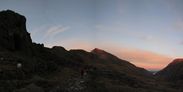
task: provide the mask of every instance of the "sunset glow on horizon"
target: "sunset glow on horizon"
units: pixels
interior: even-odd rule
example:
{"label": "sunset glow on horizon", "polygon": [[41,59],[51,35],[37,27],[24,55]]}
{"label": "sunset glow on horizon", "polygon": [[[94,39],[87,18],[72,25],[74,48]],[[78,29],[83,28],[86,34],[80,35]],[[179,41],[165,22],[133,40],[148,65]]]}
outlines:
{"label": "sunset glow on horizon", "polygon": [[9,9],[19,13],[23,15],[27,18],[27,31],[31,33],[31,35],[33,42],[40,43],[44,43],[45,46],[50,47],[57,45],[66,48],[67,50],[72,49],[83,49],[87,51],[90,51],[95,48],[99,48],[113,54],[122,59],[127,60],[132,63],[139,67],[145,68],[149,70],[159,70],[163,68],[174,59],[183,57],[183,0],[22,0],[24,1],[16,0],[13,1],[9,0],[1,0],[0,7],[0,11]]}

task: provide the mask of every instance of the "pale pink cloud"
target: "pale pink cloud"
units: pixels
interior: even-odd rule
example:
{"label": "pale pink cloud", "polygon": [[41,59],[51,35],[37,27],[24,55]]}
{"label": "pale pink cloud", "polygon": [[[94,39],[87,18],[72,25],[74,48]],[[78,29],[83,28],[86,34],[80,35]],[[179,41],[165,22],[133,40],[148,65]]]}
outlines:
{"label": "pale pink cloud", "polygon": [[[97,47],[105,50],[115,55],[120,58],[128,61],[136,65],[136,66],[145,68],[149,70],[159,70],[163,68],[173,60],[174,58],[170,56],[163,55],[153,52],[143,50],[139,49],[136,49],[132,47],[127,47],[113,46],[112,44],[102,45],[98,44],[98,46]],[[90,48],[91,50],[92,46],[90,45],[82,45],[85,46],[90,46],[87,48]]]}
{"label": "pale pink cloud", "polygon": [[[136,65],[136,66],[145,68],[151,70],[159,70],[163,68],[173,60],[175,58],[173,58],[169,56],[163,55],[153,52],[143,50],[139,49],[137,49],[127,46],[128,47],[123,47],[117,46],[110,44],[93,44],[84,40],[70,39],[68,40],[63,41],[59,41],[51,45],[60,45],[66,47],[67,50],[72,49],[83,49],[87,51],[90,51],[96,47],[102,49],[103,49],[108,52],[113,54],[120,58],[128,61]],[[62,43],[64,44],[61,44]]]}
{"label": "pale pink cloud", "polygon": [[151,70],[159,70],[163,68],[168,64],[175,58],[170,56],[164,55],[162,55],[154,52],[148,51],[143,50],[135,48],[128,46],[115,46],[111,44],[110,45],[108,44],[109,45],[104,45],[100,46],[100,47],[109,52],[117,56],[122,59],[126,60],[136,65],[136,66],[145,68]]}
{"label": "pale pink cloud", "polygon": [[138,66],[143,67],[147,69],[156,70],[160,69],[164,67],[173,60],[173,58],[163,55],[162,55],[152,52],[141,50],[131,48],[131,49],[122,48],[126,50],[124,50],[121,52],[117,53],[119,57],[123,58],[124,59],[128,60],[132,63]]}

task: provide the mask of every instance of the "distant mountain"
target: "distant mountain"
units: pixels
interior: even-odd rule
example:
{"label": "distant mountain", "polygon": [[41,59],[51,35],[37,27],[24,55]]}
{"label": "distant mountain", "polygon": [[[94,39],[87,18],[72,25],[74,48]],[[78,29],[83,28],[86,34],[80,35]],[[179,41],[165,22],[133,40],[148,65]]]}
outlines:
{"label": "distant mountain", "polygon": [[[44,44],[33,43],[29,34],[26,29],[26,18],[23,16],[10,10],[0,12],[0,92],[182,92],[181,87],[178,89],[168,85],[172,83],[165,83],[167,82],[157,80],[150,72],[142,68],[136,66],[125,60],[123,60],[103,50],[96,48],[89,52],[85,51],[81,49],[69,50],[69,51],[64,48],[60,46],[55,46],[51,48],[44,47]],[[181,75],[181,71],[176,71],[181,69],[182,62],[177,62],[178,64],[170,65],[176,68],[167,69],[172,74],[173,74],[172,70]],[[170,73],[163,73],[164,69],[157,74],[166,76]]]}
{"label": "distant mountain", "polygon": [[174,60],[169,64],[167,64],[169,65],[162,70],[158,72],[157,72],[156,76],[162,77],[169,80],[174,81],[178,81],[183,80],[183,58],[179,58]]}
{"label": "distant mountain", "polygon": [[112,65],[110,66],[114,65],[114,69],[116,68],[120,68],[118,69],[115,70],[120,70],[124,72],[127,72],[132,74],[144,76],[149,77],[153,75],[148,71],[142,68],[137,67],[129,62],[125,60],[120,59],[117,57],[103,50],[96,48],[92,50],[91,53],[97,56],[101,61],[98,62],[103,62],[107,64],[108,65]]}

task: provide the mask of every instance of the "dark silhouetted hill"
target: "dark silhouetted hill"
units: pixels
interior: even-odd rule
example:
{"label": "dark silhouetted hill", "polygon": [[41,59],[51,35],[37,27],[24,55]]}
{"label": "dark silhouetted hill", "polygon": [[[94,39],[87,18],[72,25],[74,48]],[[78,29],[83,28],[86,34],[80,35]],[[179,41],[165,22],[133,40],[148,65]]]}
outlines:
{"label": "dark silhouetted hill", "polygon": [[181,58],[173,60],[170,64],[167,64],[169,65],[162,70],[158,72],[157,73],[156,75],[167,79],[173,81],[178,81],[183,80],[183,59]]}

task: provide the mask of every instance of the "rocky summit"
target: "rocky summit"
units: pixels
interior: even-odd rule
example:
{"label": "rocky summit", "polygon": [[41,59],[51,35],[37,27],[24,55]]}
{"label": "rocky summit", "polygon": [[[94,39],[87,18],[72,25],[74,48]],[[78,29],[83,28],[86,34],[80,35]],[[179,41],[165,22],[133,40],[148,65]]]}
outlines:
{"label": "rocky summit", "polygon": [[[51,48],[44,47],[44,45],[42,44],[33,43],[29,34],[26,29],[26,18],[22,15],[10,10],[0,11],[0,92],[183,92],[182,86],[176,82],[177,84],[171,81],[166,80],[168,76],[168,78],[172,78],[177,81],[182,80],[182,75],[177,75],[182,74],[181,69],[182,71],[182,60],[175,60],[175,63],[171,64],[166,68],[158,73],[154,76],[148,71],[142,68],[136,66],[125,60],[119,58],[103,50],[97,48],[89,52],[80,49],[70,50],[69,51],[60,46],[55,46]],[[176,77],[169,77],[170,74],[172,76],[176,74]]]}
{"label": "rocky summit", "polygon": [[8,11],[4,11],[0,12],[0,50],[18,51],[25,51],[29,53],[30,53],[32,45],[32,41],[29,33],[27,32],[26,27],[26,19],[25,17],[10,10],[6,10]]}

